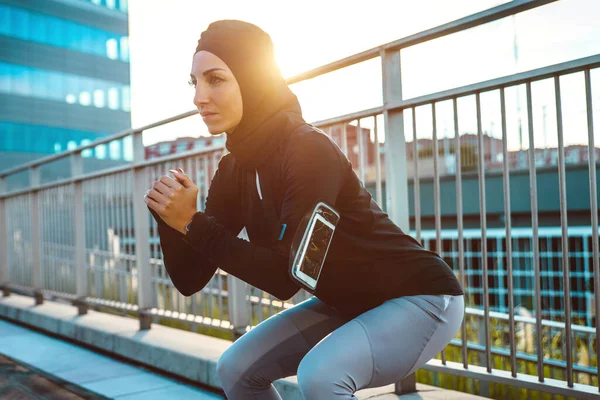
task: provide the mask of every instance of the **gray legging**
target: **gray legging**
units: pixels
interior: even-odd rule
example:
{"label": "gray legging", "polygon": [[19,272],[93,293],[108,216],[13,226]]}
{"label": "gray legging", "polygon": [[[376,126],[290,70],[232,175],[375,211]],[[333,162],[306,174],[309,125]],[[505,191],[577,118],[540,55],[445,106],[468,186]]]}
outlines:
{"label": "gray legging", "polygon": [[269,318],[241,337],[223,354],[218,363],[217,369],[224,390],[229,400],[272,400],[281,399],[272,382],[281,378],[298,375],[298,384],[303,397],[310,400],[328,399],[357,399],[353,394],[360,389],[387,385],[398,381],[422,366],[443,349],[458,331],[464,315],[464,296],[436,295],[417,295],[391,299],[351,320],[343,319],[338,312],[314,297]]}

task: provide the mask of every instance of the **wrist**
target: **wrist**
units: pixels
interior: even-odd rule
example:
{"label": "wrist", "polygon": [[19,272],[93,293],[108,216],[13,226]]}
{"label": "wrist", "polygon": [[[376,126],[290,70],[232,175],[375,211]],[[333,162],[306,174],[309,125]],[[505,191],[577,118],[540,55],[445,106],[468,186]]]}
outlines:
{"label": "wrist", "polygon": [[187,234],[191,228],[191,225],[195,215],[196,215],[197,212],[196,212],[187,219],[187,221],[183,227],[179,230],[183,235],[187,235]]}

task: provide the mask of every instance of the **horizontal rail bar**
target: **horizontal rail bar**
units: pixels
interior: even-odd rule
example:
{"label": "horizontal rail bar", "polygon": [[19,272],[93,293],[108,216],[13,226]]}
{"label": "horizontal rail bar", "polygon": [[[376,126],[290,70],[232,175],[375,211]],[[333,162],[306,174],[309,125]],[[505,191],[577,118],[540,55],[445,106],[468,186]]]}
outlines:
{"label": "horizontal rail bar", "polygon": [[516,378],[512,376],[510,371],[507,371],[495,369],[488,373],[484,367],[469,365],[469,369],[464,369],[461,363],[448,361],[445,366],[440,360],[432,359],[421,368],[430,371],[471,378],[512,386],[528,389],[537,390],[548,393],[574,397],[580,399],[598,399],[598,389],[594,386],[586,385],[575,383],[573,387],[568,387],[566,381],[547,378],[543,382],[539,382],[537,376],[525,374],[519,374]]}
{"label": "horizontal rail bar", "polygon": [[600,67],[600,54],[586,57],[528,71],[464,86],[430,94],[390,104],[388,110],[399,110],[451,99],[456,97],[460,97],[517,85],[549,78],[559,75],[564,75]]}
{"label": "horizontal rail bar", "polygon": [[398,50],[436,39],[448,35],[472,28],[551,3],[558,0],[516,0],[450,22],[370,49],[288,78],[287,83],[292,84],[314,78],[318,76],[332,72],[378,57],[382,51],[391,51]]}
{"label": "horizontal rail bar", "polygon": [[155,158],[139,163],[132,163],[125,165],[107,169],[79,176],[54,181],[32,188],[28,188],[12,191],[3,195],[0,195],[0,199],[4,199],[26,194],[31,192],[54,188],[91,180],[107,176],[135,170],[136,169],[149,167],[166,162],[190,157],[201,156],[205,154],[209,154],[216,151],[222,150],[224,146],[211,146],[206,148],[193,150],[186,152],[167,156],[159,158]]}
{"label": "horizontal rail bar", "polygon": [[[559,329],[565,329],[565,324],[557,321],[546,320],[542,319],[542,326],[554,328]],[[595,334],[595,328],[579,325],[572,325],[573,332],[579,332],[589,334]],[[529,324],[536,324],[536,318],[526,317],[515,315],[515,322],[521,322]],[[508,320],[509,316],[505,313],[490,311],[489,316],[491,320],[491,318],[503,320]],[[483,317],[485,313],[481,309],[466,307],[465,311],[467,314],[479,316]]]}
{"label": "horizontal rail bar", "polygon": [[347,114],[324,120],[318,121],[311,124],[316,127],[320,128],[348,122],[355,120],[361,119],[365,119],[371,117],[383,114],[385,108],[381,106],[373,108]]}
{"label": "horizontal rail bar", "polygon": [[10,169],[0,171],[0,178],[6,177],[27,169],[50,163],[59,159],[65,158],[71,155],[76,154],[88,149],[92,149],[98,146],[112,142],[116,140],[120,140],[128,136],[135,134],[140,134],[144,131],[150,129],[183,119],[197,114],[197,110],[191,110],[186,112],[134,129],[128,129],[109,136],[99,138],[91,143],[69,150],[38,159]]}
{"label": "horizontal rail bar", "polygon": [[[515,354],[515,358],[524,361],[534,362],[537,363],[537,355],[518,351]],[[566,363],[565,361],[549,358],[544,358],[544,365],[566,369]],[[595,375],[597,373],[597,369],[593,367],[574,364],[573,367],[574,371]],[[492,346],[491,351],[492,354],[505,357],[510,358],[511,354],[510,349]],[[469,350],[485,353],[485,346],[478,343],[468,342],[467,346]],[[461,346],[461,339],[452,339],[449,344],[449,345],[458,347]]]}

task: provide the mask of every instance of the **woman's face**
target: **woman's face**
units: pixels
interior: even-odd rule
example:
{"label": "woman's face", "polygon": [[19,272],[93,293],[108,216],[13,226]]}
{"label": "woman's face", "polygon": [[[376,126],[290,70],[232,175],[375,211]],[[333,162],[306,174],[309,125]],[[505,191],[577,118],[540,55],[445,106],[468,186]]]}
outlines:
{"label": "woman's face", "polygon": [[205,51],[199,51],[194,55],[193,60],[190,83],[195,89],[194,103],[208,128],[210,134],[215,135],[225,132],[232,133],[239,124],[242,118],[243,112],[242,95],[237,81],[228,66],[218,57],[212,53]]}

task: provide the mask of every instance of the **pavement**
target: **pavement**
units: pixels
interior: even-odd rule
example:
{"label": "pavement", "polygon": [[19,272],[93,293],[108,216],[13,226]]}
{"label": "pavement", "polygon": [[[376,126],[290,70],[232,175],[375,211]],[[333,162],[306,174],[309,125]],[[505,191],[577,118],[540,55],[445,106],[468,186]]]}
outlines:
{"label": "pavement", "polygon": [[73,344],[5,321],[0,319],[0,399],[23,400],[36,399],[52,400],[75,399],[114,399],[143,400],[159,399],[222,400],[224,397],[132,364],[126,363]]}

